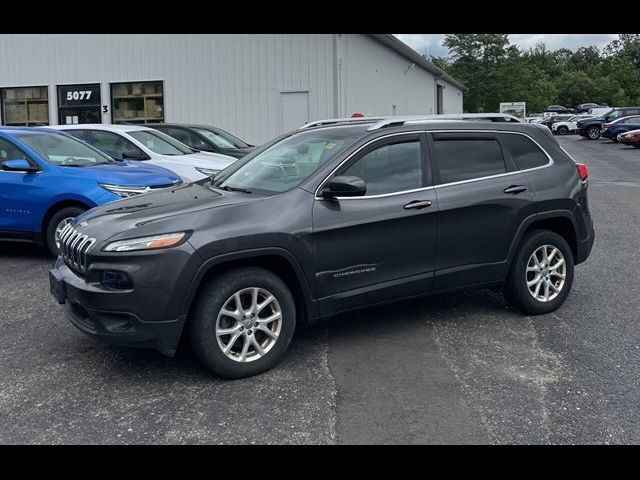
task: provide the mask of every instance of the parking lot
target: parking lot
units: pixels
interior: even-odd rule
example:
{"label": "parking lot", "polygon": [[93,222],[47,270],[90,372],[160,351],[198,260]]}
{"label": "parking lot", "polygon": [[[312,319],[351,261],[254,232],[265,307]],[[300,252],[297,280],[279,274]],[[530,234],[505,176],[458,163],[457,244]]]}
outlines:
{"label": "parking lot", "polygon": [[552,443],[640,443],[640,279],[640,150],[603,141],[590,141],[570,135],[558,140],[575,159],[589,166],[591,205],[597,238],[589,261],[577,267],[573,291],[562,308],[547,316],[529,317],[516,314],[498,294],[485,290],[453,294],[406,302],[340,316],[327,324],[299,330],[282,362],[265,374],[245,380],[225,381],[211,375],[185,350],[172,359],[155,352],[102,345],[73,328],[49,294],[47,271],[52,261],[42,249],[25,244],[0,242],[0,443]]}

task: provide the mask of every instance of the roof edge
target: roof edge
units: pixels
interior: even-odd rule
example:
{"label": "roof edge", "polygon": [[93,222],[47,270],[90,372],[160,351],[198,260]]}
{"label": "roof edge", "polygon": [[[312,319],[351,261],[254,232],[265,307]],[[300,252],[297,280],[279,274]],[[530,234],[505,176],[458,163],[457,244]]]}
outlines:
{"label": "roof edge", "polygon": [[451,76],[421,55],[395,36],[391,34],[368,34],[373,38],[430,72],[434,74],[437,78],[441,78],[451,84],[459,88],[463,91],[469,90],[466,86]]}

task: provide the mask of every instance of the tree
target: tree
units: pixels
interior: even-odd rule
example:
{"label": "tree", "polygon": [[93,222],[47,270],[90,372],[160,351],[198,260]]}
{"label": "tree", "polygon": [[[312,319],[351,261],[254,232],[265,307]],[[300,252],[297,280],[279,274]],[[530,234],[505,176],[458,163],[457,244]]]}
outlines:
{"label": "tree", "polygon": [[640,34],[621,34],[601,51],[595,46],[583,47],[574,52],[565,48],[549,51],[544,43],[539,43],[523,52],[509,43],[508,36],[503,34],[456,34],[446,36],[443,45],[449,49],[450,58],[432,57],[432,62],[464,83],[468,89],[464,96],[464,110],[468,112],[498,111],[500,102],[526,101],[528,112],[541,111],[550,104],[559,103],[568,107],[574,107],[581,103],[591,102],[606,103],[612,106],[640,105]]}

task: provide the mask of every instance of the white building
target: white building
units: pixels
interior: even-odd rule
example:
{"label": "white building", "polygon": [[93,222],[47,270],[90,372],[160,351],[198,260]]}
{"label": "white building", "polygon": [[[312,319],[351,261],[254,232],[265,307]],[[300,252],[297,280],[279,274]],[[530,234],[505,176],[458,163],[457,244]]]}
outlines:
{"label": "white building", "polygon": [[392,35],[344,34],[68,34],[1,34],[0,39],[0,75],[1,123],[5,125],[32,125],[99,122],[106,123],[184,122],[210,124],[226,129],[251,143],[258,144],[315,119],[350,116],[357,111],[369,115],[461,113],[464,86]]}

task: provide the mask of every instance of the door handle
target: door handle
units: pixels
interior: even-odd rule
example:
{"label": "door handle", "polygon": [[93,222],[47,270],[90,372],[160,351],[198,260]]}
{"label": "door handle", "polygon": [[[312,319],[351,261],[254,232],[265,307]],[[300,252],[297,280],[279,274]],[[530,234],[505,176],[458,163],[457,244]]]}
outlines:
{"label": "door handle", "polygon": [[403,206],[404,209],[420,209],[432,206],[432,202],[427,200],[415,200]]}
{"label": "door handle", "polygon": [[518,194],[523,192],[527,190],[527,187],[522,185],[513,185],[504,189],[504,193],[511,194]]}

